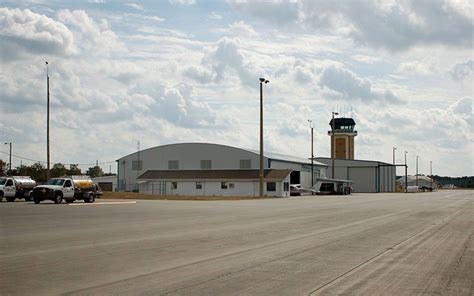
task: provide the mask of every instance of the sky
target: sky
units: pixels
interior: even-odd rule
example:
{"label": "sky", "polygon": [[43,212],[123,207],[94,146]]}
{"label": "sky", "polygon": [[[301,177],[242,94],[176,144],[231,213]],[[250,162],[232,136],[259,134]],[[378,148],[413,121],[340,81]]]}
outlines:
{"label": "sky", "polygon": [[314,128],[314,155],[324,157],[330,156],[329,122],[333,111],[356,120],[355,158],[392,163],[392,147],[396,147],[396,163],[403,164],[406,150],[408,174],[415,174],[416,156],[419,156],[419,174],[429,174],[432,160],[433,174],[449,176],[474,175],[473,118],[473,2],[468,0],[387,0],[215,1],[183,0],[130,2],[101,0],[89,1],[20,1],[0,0],[0,159],[8,161],[9,146],[3,143],[12,143],[13,167],[46,161],[46,60],[49,64],[51,103],[51,163],[79,164],[84,172],[98,161],[105,172],[116,172],[116,159],[135,151],[165,144],[191,142],[215,143],[251,149],[259,149],[259,78],[264,77],[271,82],[263,86],[264,106],[264,148],[269,151],[303,157],[311,156],[310,119]]}

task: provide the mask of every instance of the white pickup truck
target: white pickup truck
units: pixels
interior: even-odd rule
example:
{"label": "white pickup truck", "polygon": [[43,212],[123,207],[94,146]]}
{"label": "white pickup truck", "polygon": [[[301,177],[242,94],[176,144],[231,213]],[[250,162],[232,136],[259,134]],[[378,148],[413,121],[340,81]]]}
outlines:
{"label": "white pickup truck", "polygon": [[16,199],[25,199],[26,201],[30,201],[32,197],[32,189],[36,186],[36,182],[28,176],[14,176],[10,177],[0,177],[0,201],[3,201],[4,196],[8,202],[12,202]]}
{"label": "white pickup truck", "polygon": [[58,204],[64,200],[68,203],[72,203],[76,200],[84,200],[85,203],[94,203],[96,196],[96,187],[92,180],[87,176],[69,176],[71,177],[54,178],[50,179],[43,185],[36,186],[33,191],[33,201],[37,204],[45,200],[51,200]]}

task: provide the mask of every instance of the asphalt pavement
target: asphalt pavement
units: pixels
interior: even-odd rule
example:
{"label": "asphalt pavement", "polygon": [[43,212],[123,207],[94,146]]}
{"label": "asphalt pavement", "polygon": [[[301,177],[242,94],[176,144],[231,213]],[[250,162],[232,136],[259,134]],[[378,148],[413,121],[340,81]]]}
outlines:
{"label": "asphalt pavement", "polygon": [[78,202],[72,205],[45,202],[38,205],[28,202],[0,203],[0,295],[7,295],[416,295],[427,294],[450,295],[474,295],[474,191],[458,191],[423,193],[354,194],[350,196],[311,196],[294,198],[234,201],[144,201],[85,204]]}

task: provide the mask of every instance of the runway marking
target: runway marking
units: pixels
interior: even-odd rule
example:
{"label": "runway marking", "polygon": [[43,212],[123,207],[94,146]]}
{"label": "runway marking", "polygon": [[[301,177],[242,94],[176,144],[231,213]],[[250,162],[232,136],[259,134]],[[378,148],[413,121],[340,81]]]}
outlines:
{"label": "runway marking", "polygon": [[134,201],[125,201],[123,202],[104,202],[86,203],[70,203],[67,205],[74,206],[84,206],[101,205],[108,205],[125,204],[135,204],[138,202]]}

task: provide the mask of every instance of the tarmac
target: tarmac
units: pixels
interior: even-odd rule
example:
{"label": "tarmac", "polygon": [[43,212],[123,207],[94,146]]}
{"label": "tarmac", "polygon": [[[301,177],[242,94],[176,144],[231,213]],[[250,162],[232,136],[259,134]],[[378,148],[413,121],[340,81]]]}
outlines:
{"label": "tarmac", "polygon": [[103,201],[93,204],[78,202],[73,205],[46,203],[36,205],[31,202],[0,203],[0,295],[416,295],[427,294],[450,295],[474,295],[474,191],[457,190],[426,193],[389,193],[369,194],[357,193],[350,196],[310,196],[294,198],[221,201]]}

